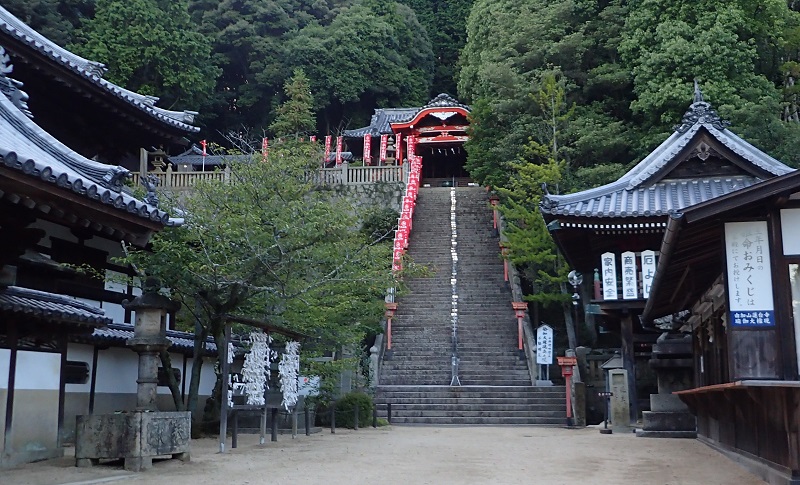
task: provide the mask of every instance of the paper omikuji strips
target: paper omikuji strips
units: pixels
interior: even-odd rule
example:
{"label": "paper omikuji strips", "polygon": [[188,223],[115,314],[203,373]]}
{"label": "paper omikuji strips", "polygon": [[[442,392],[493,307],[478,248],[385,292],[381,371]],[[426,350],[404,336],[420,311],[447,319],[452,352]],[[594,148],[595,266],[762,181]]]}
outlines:
{"label": "paper omikuji strips", "polygon": [[281,389],[283,397],[282,404],[287,411],[297,403],[298,399],[299,358],[299,352],[300,342],[292,341],[286,344],[285,351],[281,358],[279,365],[279,372]]}

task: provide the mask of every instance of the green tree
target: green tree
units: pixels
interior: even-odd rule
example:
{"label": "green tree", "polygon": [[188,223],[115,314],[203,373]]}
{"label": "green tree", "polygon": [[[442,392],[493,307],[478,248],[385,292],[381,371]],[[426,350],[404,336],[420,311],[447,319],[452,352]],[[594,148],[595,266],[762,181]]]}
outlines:
{"label": "green tree", "polygon": [[75,29],[87,18],[91,18],[93,12],[94,0],[4,0],[2,6],[32,28],[60,46],[65,46],[74,40]]}
{"label": "green tree", "polygon": [[297,138],[302,134],[313,131],[316,125],[313,109],[313,99],[309,81],[303,70],[298,68],[284,86],[284,92],[287,98],[276,110],[276,116],[269,128],[276,137],[290,135]]}
{"label": "green tree", "polygon": [[187,0],[97,0],[94,18],[85,22],[78,33],[79,40],[68,47],[72,50],[85,57],[105,63],[109,70],[106,76],[109,80],[137,92],[162,97],[162,106],[169,108],[177,104],[182,106],[195,107],[210,94],[220,71],[210,60],[211,48],[209,41],[195,29],[189,18]]}
{"label": "green tree", "polygon": [[525,147],[524,157],[511,164],[512,174],[506,188],[498,188],[501,199],[500,209],[506,221],[504,234],[507,239],[510,261],[520,268],[533,290],[524,297],[538,306],[560,305],[564,316],[569,347],[575,349],[578,343],[570,306],[570,298],[566,288],[566,277],[568,270],[557,250],[539,211],[539,203],[548,187],[558,191],[563,183],[567,167],[562,155],[563,148],[560,144],[560,134],[566,126],[573,111],[566,103],[564,87],[552,72],[544,77],[541,88],[530,97],[544,114],[541,131],[544,135],[541,140],[531,139]]}
{"label": "green tree", "polygon": [[[230,184],[202,184],[182,199],[187,217],[183,226],[162,231],[152,240],[152,251],[133,252],[128,260],[149,276],[158,277],[197,322],[194,356],[198,363],[202,344],[209,335],[221,345],[225,315],[232,313],[248,316],[303,332],[317,338],[305,347],[305,356],[340,350],[344,346],[357,346],[368,332],[378,332],[386,288],[394,285],[389,267],[391,248],[352,229],[358,226],[355,210],[346,198],[333,198],[330,191],[315,185],[313,174],[318,165],[319,155],[311,145],[288,142],[274,147],[268,163],[231,164]],[[186,408],[196,411],[201,366],[196,364],[192,371]]]}

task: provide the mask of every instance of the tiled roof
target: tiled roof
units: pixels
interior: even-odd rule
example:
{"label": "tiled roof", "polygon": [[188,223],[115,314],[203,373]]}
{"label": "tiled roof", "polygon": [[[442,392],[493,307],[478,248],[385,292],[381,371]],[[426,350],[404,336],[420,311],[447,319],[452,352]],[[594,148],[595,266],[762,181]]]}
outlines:
{"label": "tiled roof", "polygon": [[0,34],[8,35],[73,72],[78,74],[114,96],[136,107],[151,116],[170,126],[177,128],[186,132],[199,132],[199,128],[191,125],[197,113],[193,111],[172,111],[156,107],[157,97],[147,96],[132,92],[102,78],[106,71],[104,64],[82,58],[57,45],[25,24],[7,10],[0,6]]}
{"label": "tiled roof", "polygon": [[[126,345],[127,340],[134,337],[134,327],[130,324],[125,324],[111,323],[105,328],[96,328],[90,337],[80,337],[80,341],[86,341],[94,343],[101,343],[124,346]],[[194,334],[186,332],[167,330],[166,335],[168,339],[172,342],[171,350],[185,351],[194,349]],[[206,351],[209,353],[216,353],[217,349],[213,339],[209,338],[206,344]]]}
{"label": "tiled roof", "polygon": [[102,326],[112,323],[111,319],[107,317],[102,309],[84,303],[74,298],[21,287],[9,286],[0,290],[0,310],[12,313],[59,322],[90,326]]}
{"label": "tiled roof", "polygon": [[[696,99],[673,134],[644,159],[618,180],[603,186],[567,195],[545,195],[540,205],[541,211],[546,215],[564,215],[594,217],[628,217],[662,215],[750,186],[763,180],[755,174],[764,172],[777,176],[785,174],[794,170],[756,148],[726,128],[709,104],[702,100],[702,95],[696,93]],[[669,164],[688,146],[697,139],[701,132],[708,134],[752,166],[751,175],[739,175],[727,177],[699,175],[693,178],[668,180],[664,178]]]}
{"label": "tiled roof", "polygon": [[391,123],[403,122],[412,119],[419,110],[419,108],[383,108],[381,109],[376,109],[369,126],[357,129],[344,131],[344,136],[349,137],[362,137],[367,134],[374,136],[379,136],[383,134],[392,134]]}
{"label": "tiled roof", "polygon": [[170,225],[170,218],[166,213],[134,197],[123,189],[122,184],[130,173],[124,168],[111,166],[87,159],[64,145],[37,125],[29,118],[10,100],[5,95],[0,95],[0,164],[49,183],[112,207],[161,224]]}
{"label": "tiled roof", "polygon": [[425,109],[454,107],[469,110],[469,106],[460,103],[448,94],[442,93],[432,99],[429,103],[422,107],[408,108],[386,108],[376,109],[369,126],[357,129],[344,131],[344,136],[353,138],[362,137],[367,134],[374,136],[393,133],[391,126],[392,123],[400,123],[410,121],[420,112]]}

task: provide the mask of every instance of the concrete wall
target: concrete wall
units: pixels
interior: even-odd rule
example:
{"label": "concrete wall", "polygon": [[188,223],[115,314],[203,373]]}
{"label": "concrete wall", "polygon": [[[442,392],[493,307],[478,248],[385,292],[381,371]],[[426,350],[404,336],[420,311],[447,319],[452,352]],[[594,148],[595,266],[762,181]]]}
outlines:
{"label": "concrete wall", "polygon": [[[15,389],[10,434],[3,438],[7,445],[0,456],[0,464],[5,466],[62,455],[58,445],[58,404],[61,354],[19,350],[17,354],[15,378]],[[5,418],[10,358],[10,351],[3,348],[0,354],[0,382],[4,389],[0,393],[3,412],[3,428]]]}

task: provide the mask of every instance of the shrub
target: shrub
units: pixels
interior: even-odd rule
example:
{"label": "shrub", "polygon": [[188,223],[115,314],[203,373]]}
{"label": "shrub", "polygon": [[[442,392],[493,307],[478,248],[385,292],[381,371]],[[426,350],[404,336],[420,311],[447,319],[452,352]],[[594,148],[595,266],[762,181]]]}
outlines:
{"label": "shrub", "polygon": [[373,405],[373,400],[371,396],[362,392],[349,392],[336,402],[336,423],[337,427],[354,428],[354,417],[356,407],[359,411],[359,427],[365,427],[371,425]]}

